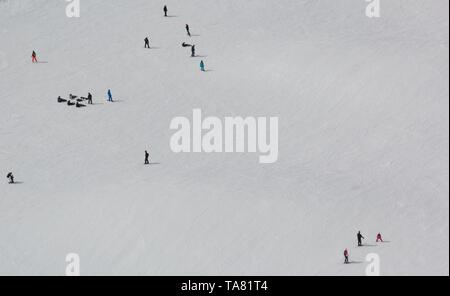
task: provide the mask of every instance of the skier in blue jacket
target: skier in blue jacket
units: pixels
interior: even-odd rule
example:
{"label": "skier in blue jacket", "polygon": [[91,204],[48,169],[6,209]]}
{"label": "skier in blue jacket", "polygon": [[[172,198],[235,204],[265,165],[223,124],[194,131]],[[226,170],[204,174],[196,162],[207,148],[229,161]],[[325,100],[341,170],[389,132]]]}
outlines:
{"label": "skier in blue jacket", "polygon": [[113,102],[113,99],[112,94],[110,88],[108,91],[108,100],[109,102]]}
{"label": "skier in blue jacket", "polygon": [[203,60],[201,60],[200,64],[200,68],[202,72],[205,72],[205,65]]}

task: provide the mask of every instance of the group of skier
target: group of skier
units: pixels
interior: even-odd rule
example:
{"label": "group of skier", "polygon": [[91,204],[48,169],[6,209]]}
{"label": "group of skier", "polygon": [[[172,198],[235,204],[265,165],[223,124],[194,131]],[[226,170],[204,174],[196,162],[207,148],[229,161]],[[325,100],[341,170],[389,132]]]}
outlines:
{"label": "group of skier", "polygon": [[[194,44],[192,45],[185,42],[183,42],[182,45],[182,47],[190,47],[191,49],[191,57],[196,57],[196,45]],[[203,72],[205,72],[205,64],[203,60],[201,60],[200,63],[200,70]],[[192,36],[190,31],[190,27],[187,23],[185,27],[186,29],[187,34],[190,38]]]}
{"label": "group of skier", "polygon": [[[60,96],[58,96],[57,101],[59,103],[67,103],[67,105],[71,106],[75,105],[77,107],[86,107],[81,103],[85,101],[90,105],[94,104],[93,103],[93,98],[91,93],[89,91],[87,97],[82,97],[78,98],[77,96],[70,94],[69,99],[64,99]],[[196,57],[196,45],[183,42],[181,47],[185,48],[189,47],[191,51],[191,57]],[[111,90],[108,88],[107,95],[107,102],[114,102]],[[147,36],[144,40],[144,48],[150,49],[150,38]],[[148,165],[150,164],[150,154],[146,149],[145,154],[145,164]],[[37,54],[34,50],[31,57],[32,59],[32,63],[38,63]],[[14,185],[14,177],[12,173],[8,173],[7,177],[10,183]],[[186,24],[185,27],[187,36],[192,37],[192,36],[189,24]],[[202,59],[200,62],[200,70],[205,73],[205,63]],[[166,4],[163,9],[164,17],[168,17],[168,8]]]}
{"label": "group of skier", "polygon": [[[361,231],[358,231],[357,235],[357,239],[358,247],[360,247],[364,246],[363,243],[364,237],[361,233]],[[348,249],[345,249],[344,252],[344,263],[346,264],[350,264],[349,255],[350,257]],[[381,233],[378,233],[376,238],[376,242],[384,242],[382,237]]]}
{"label": "group of skier", "polygon": [[[195,44],[192,44],[192,45],[185,42],[183,42],[182,45],[183,48],[190,47],[191,51],[191,57],[196,57],[196,48]],[[151,48],[150,43],[150,38],[148,37],[147,36],[144,40],[144,48],[149,49]],[[186,24],[185,27],[187,35],[187,36],[192,37],[189,24]],[[205,62],[202,60],[201,59],[200,66],[200,70],[203,72],[205,72]],[[168,17],[168,8],[166,4],[163,9],[164,15],[166,17]]]}
{"label": "group of skier", "polygon": [[[93,97],[92,95],[89,91],[87,97],[82,97],[78,98],[78,97],[72,94],[69,95],[69,99],[68,100],[64,99],[60,96],[57,98],[57,102],[60,103],[66,103],[70,106],[76,105],[78,107],[82,107],[86,106],[80,103],[86,101],[88,105],[93,105]],[[114,102],[111,90],[109,89],[107,92],[107,101],[110,102]]]}
{"label": "group of skier", "polygon": [[93,105],[93,98],[91,93],[89,92],[87,96],[88,97],[82,97],[78,98],[78,97],[72,94],[69,95],[69,99],[68,100],[64,99],[60,96],[57,98],[57,102],[60,103],[67,103],[68,106],[74,106],[74,105],[78,108],[85,107],[87,106],[81,103],[85,101],[90,105]]}

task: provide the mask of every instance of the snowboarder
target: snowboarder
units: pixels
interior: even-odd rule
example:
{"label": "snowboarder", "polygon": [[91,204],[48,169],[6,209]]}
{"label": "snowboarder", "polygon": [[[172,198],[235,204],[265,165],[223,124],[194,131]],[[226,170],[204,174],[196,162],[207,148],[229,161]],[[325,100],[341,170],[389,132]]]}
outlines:
{"label": "snowboarder", "polygon": [[9,180],[9,184],[14,184],[14,177],[12,173],[13,172],[9,172],[7,175],[7,177]]}
{"label": "snowboarder", "polygon": [[362,245],[362,240],[365,239],[363,235],[362,235],[360,231],[359,231],[357,235],[358,245],[358,246],[362,246],[363,244]]}
{"label": "snowboarder", "polygon": [[205,65],[203,60],[201,60],[200,64],[200,68],[202,72],[205,72]]}
{"label": "snowboarder", "polygon": [[163,9],[164,13],[164,16],[167,17],[168,17],[168,9],[166,5],[165,5]]}
{"label": "snowboarder", "polygon": [[149,156],[150,156],[147,150],[145,152],[145,165],[149,165],[150,164],[149,160]]}
{"label": "snowboarder", "polygon": [[89,91],[87,98],[88,104],[92,105],[93,103],[93,101],[92,98],[93,100],[92,95]]}
{"label": "snowboarder", "polygon": [[113,102],[113,99],[111,90],[109,89],[107,94],[108,96],[108,102]]}
{"label": "snowboarder", "polygon": [[185,43],[187,42],[183,42],[182,45],[182,47],[192,47],[192,45],[190,44]]}
{"label": "snowboarder", "polygon": [[345,262],[343,263],[348,264],[349,264],[349,253],[347,249],[346,248],[344,252]]}
{"label": "snowboarder", "polygon": [[186,28],[185,26],[187,33],[187,34],[190,38],[191,37],[190,28],[188,24],[186,24]]}
{"label": "snowboarder", "polygon": [[382,238],[382,237],[381,233],[378,233],[377,236],[376,242],[384,242]]}
{"label": "snowboarder", "polygon": [[195,45],[192,45],[191,50],[191,57],[195,57]]}
{"label": "snowboarder", "polygon": [[151,49],[150,48],[149,38],[147,36],[144,40],[145,44],[145,48]]}
{"label": "snowboarder", "polygon": [[32,59],[32,63],[38,63],[37,56],[36,52],[34,50],[32,53],[32,57],[31,55]]}

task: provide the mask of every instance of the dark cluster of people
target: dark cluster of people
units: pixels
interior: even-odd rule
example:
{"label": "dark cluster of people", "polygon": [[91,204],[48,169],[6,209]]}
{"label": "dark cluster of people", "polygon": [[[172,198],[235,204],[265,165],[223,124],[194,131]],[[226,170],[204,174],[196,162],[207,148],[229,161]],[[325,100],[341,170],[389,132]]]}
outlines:
{"label": "dark cluster of people", "polygon": [[[69,99],[65,99],[60,96],[58,97],[57,102],[60,103],[65,103],[69,106],[75,106],[78,108],[86,107],[87,106],[83,103],[87,103],[87,105],[93,105],[93,97],[91,93],[89,92],[87,96],[88,97],[79,97],[75,95],[71,94],[69,95]],[[111,90],[112,89],[108,89],[107,94],[107,101],[110,102],[114,102],[113,97]]]}
{"label": "dark cluster of people", "polygon": [[78,99],[78,96],[71,94],[69,95],[69,99],[65,99],[60,96],[57,98],[57,102],[60,103],[65,103],[69,106],[76,106],[77,108],[81,108],[86,107],[86,104],[83,103],[85,102],[89,105],[93,105],[93,98],[91,93],[89,92],[87,96],[88,97],[79,97]]}
{"label": "dark cluster of people", "polygon": [[[361,231],[358,231],[357,235],[357,239],[358,247],[360,247],[364,246],[363,241],[366,238],[362,235]],[[350,262],[349,257],[349,253],[348,249],[345,249],[344,253],[344,257],[345,261],[344,262],[345,264],[349,264]],[[381,233],[378,233],[376,238],[376,242],[384,242]]]}

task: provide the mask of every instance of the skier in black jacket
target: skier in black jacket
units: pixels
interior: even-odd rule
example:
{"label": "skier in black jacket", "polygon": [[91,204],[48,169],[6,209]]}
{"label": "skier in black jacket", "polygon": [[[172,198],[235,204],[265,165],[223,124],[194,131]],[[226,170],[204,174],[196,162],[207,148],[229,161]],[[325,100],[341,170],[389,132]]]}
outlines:
{"label": "skier in black jacket", "polygon": [[149,165],[150,164],[149,160],[149,156],[150,156],[147,150],[145,152],[145,165]]}
{"label": "skier in black jacket", "polygon": [[12,173],[13,172],[11,172],[7,174],[7,178],[9,179],[9,183],[12,184],[14,184],[14,177]]}
{"label": "skier in black jacket", "polygon": [[361,233],[360,230],[357,235],[358,245],[358,246],[362,246],[363,244],[362,245],[362,240],[365,239]]}
{"label": "skier in black jacket", "polygon": [[187,34],[190,38],[191,37],[190,28],[188,24],[186,24],[186,28]]}

